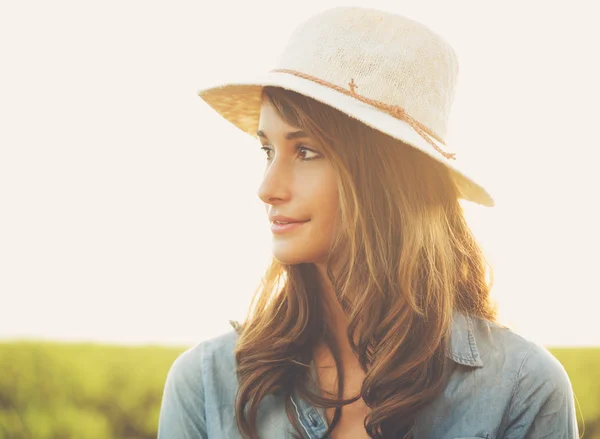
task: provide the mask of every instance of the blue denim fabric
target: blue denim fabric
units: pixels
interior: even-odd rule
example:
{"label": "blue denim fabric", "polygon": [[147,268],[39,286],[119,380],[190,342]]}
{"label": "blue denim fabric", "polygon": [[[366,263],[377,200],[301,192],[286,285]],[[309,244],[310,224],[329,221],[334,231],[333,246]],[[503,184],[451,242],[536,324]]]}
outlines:
{"label": "blue denim fabric", "polygon": [[[415,439],[501,438],[505,439],[528,438],[557,438],[573,439],[578,437],[573,394],[569,379],[563,367],[546,349],[525,339],[508,329],[478,318],[455,313],[450,340],[449,358],[456,364],[446,388],[416,419],[414,434]],[[241,438],[234,419],[234,403],[237,387],[233,350],[238,334],[231,332],[198,344],[180,355],[173,364],[166,379],[159,421],[159,439]],[[259,435],[261,439],[280,439],[288,437],[293,428],[287,417],[282,397],[270,395],[262,401],[258,414]],[[327,429],[323,408],[314,408],[294,393],[292,403],[306,439],[320,438]]]}

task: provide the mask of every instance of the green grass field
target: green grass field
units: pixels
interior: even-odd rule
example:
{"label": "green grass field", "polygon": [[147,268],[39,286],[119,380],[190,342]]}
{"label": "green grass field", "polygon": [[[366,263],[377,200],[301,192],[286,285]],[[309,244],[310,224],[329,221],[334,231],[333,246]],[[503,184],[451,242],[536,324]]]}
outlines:
{"label": "green grass field", "polygon": [[[567,371],[571,380],[575,394],[580,428],[580,433],[584,433],[583,437],[587,439],[600,439],[600,348],[555,348],[550,350],[563,365]],[[585,431],[583,431],[582,424],[582,419],[585,420]]]}
{"label": "green grass field", "polygon": [[[0,439],[156,439],[158,417],[165,378],[171,364],[185,348],[147,347],[126,347],[85,344],[21,342],[17,343],[0,343]],[[600,439],[600,349],[551,349],[557,358],[563,363],[571,378],[576,395],[586,426],[585,439]]]}

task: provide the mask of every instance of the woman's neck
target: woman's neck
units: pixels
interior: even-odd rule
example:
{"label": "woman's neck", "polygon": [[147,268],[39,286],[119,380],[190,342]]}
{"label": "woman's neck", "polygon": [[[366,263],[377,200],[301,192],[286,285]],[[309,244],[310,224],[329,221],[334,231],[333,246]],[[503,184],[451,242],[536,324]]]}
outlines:
{"label": "woman's neck", "polygon": [[323,265],[316,264],[317,271],[319,275],[320,292],[322,296],[323,310],[327,319],[330,324],[330,329],[333,333],[334,339],[343,357],[351,354],[354,355],[347,337],[347,330],[349,322],[347,316],[337,298],[332,284],[326,273],[326,269]]}

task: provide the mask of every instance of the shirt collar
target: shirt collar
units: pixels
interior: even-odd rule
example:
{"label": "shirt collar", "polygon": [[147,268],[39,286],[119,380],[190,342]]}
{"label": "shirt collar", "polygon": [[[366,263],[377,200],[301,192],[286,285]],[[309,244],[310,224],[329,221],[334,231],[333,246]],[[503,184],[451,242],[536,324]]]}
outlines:
{"label": "shirt collar", "polygon": [[[467,366],[480,368],[484,366],[480,356],[476,342],[473,316],[454,310],[449,343],[449,348],[447,352],[447,357],[459,364]],[[236,331],[239,327],[239,323],[230,320],[230,323]]]}
{"label": "shirt collar", "polygon": [[474,322],[472,316],[458,311],[453,312],[453,319],[451,327],[450,344],[447,354],[447,356],[455,362],[462,365],[479,368],[484,366],[476,343]]}

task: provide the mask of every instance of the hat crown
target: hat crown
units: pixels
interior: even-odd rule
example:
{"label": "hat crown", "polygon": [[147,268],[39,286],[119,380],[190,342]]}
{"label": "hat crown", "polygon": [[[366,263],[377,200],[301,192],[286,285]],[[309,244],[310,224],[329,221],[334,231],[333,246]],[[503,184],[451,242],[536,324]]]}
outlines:
{"label": "hat crown", "polygon": [[458,60],[452,47],[440,36],[422,24],[405,17],[377,10],[355,7],[341,7],[331,9],[310,18],[295,29],[277,63],[277,69],[291,70],[315,77],[348,90],[351,80],[356,86],[355,92],[364,98],[403,108],[408,115],[425,126],[441,141],[446,137],[448,120],[453,101],[458,73]]}

